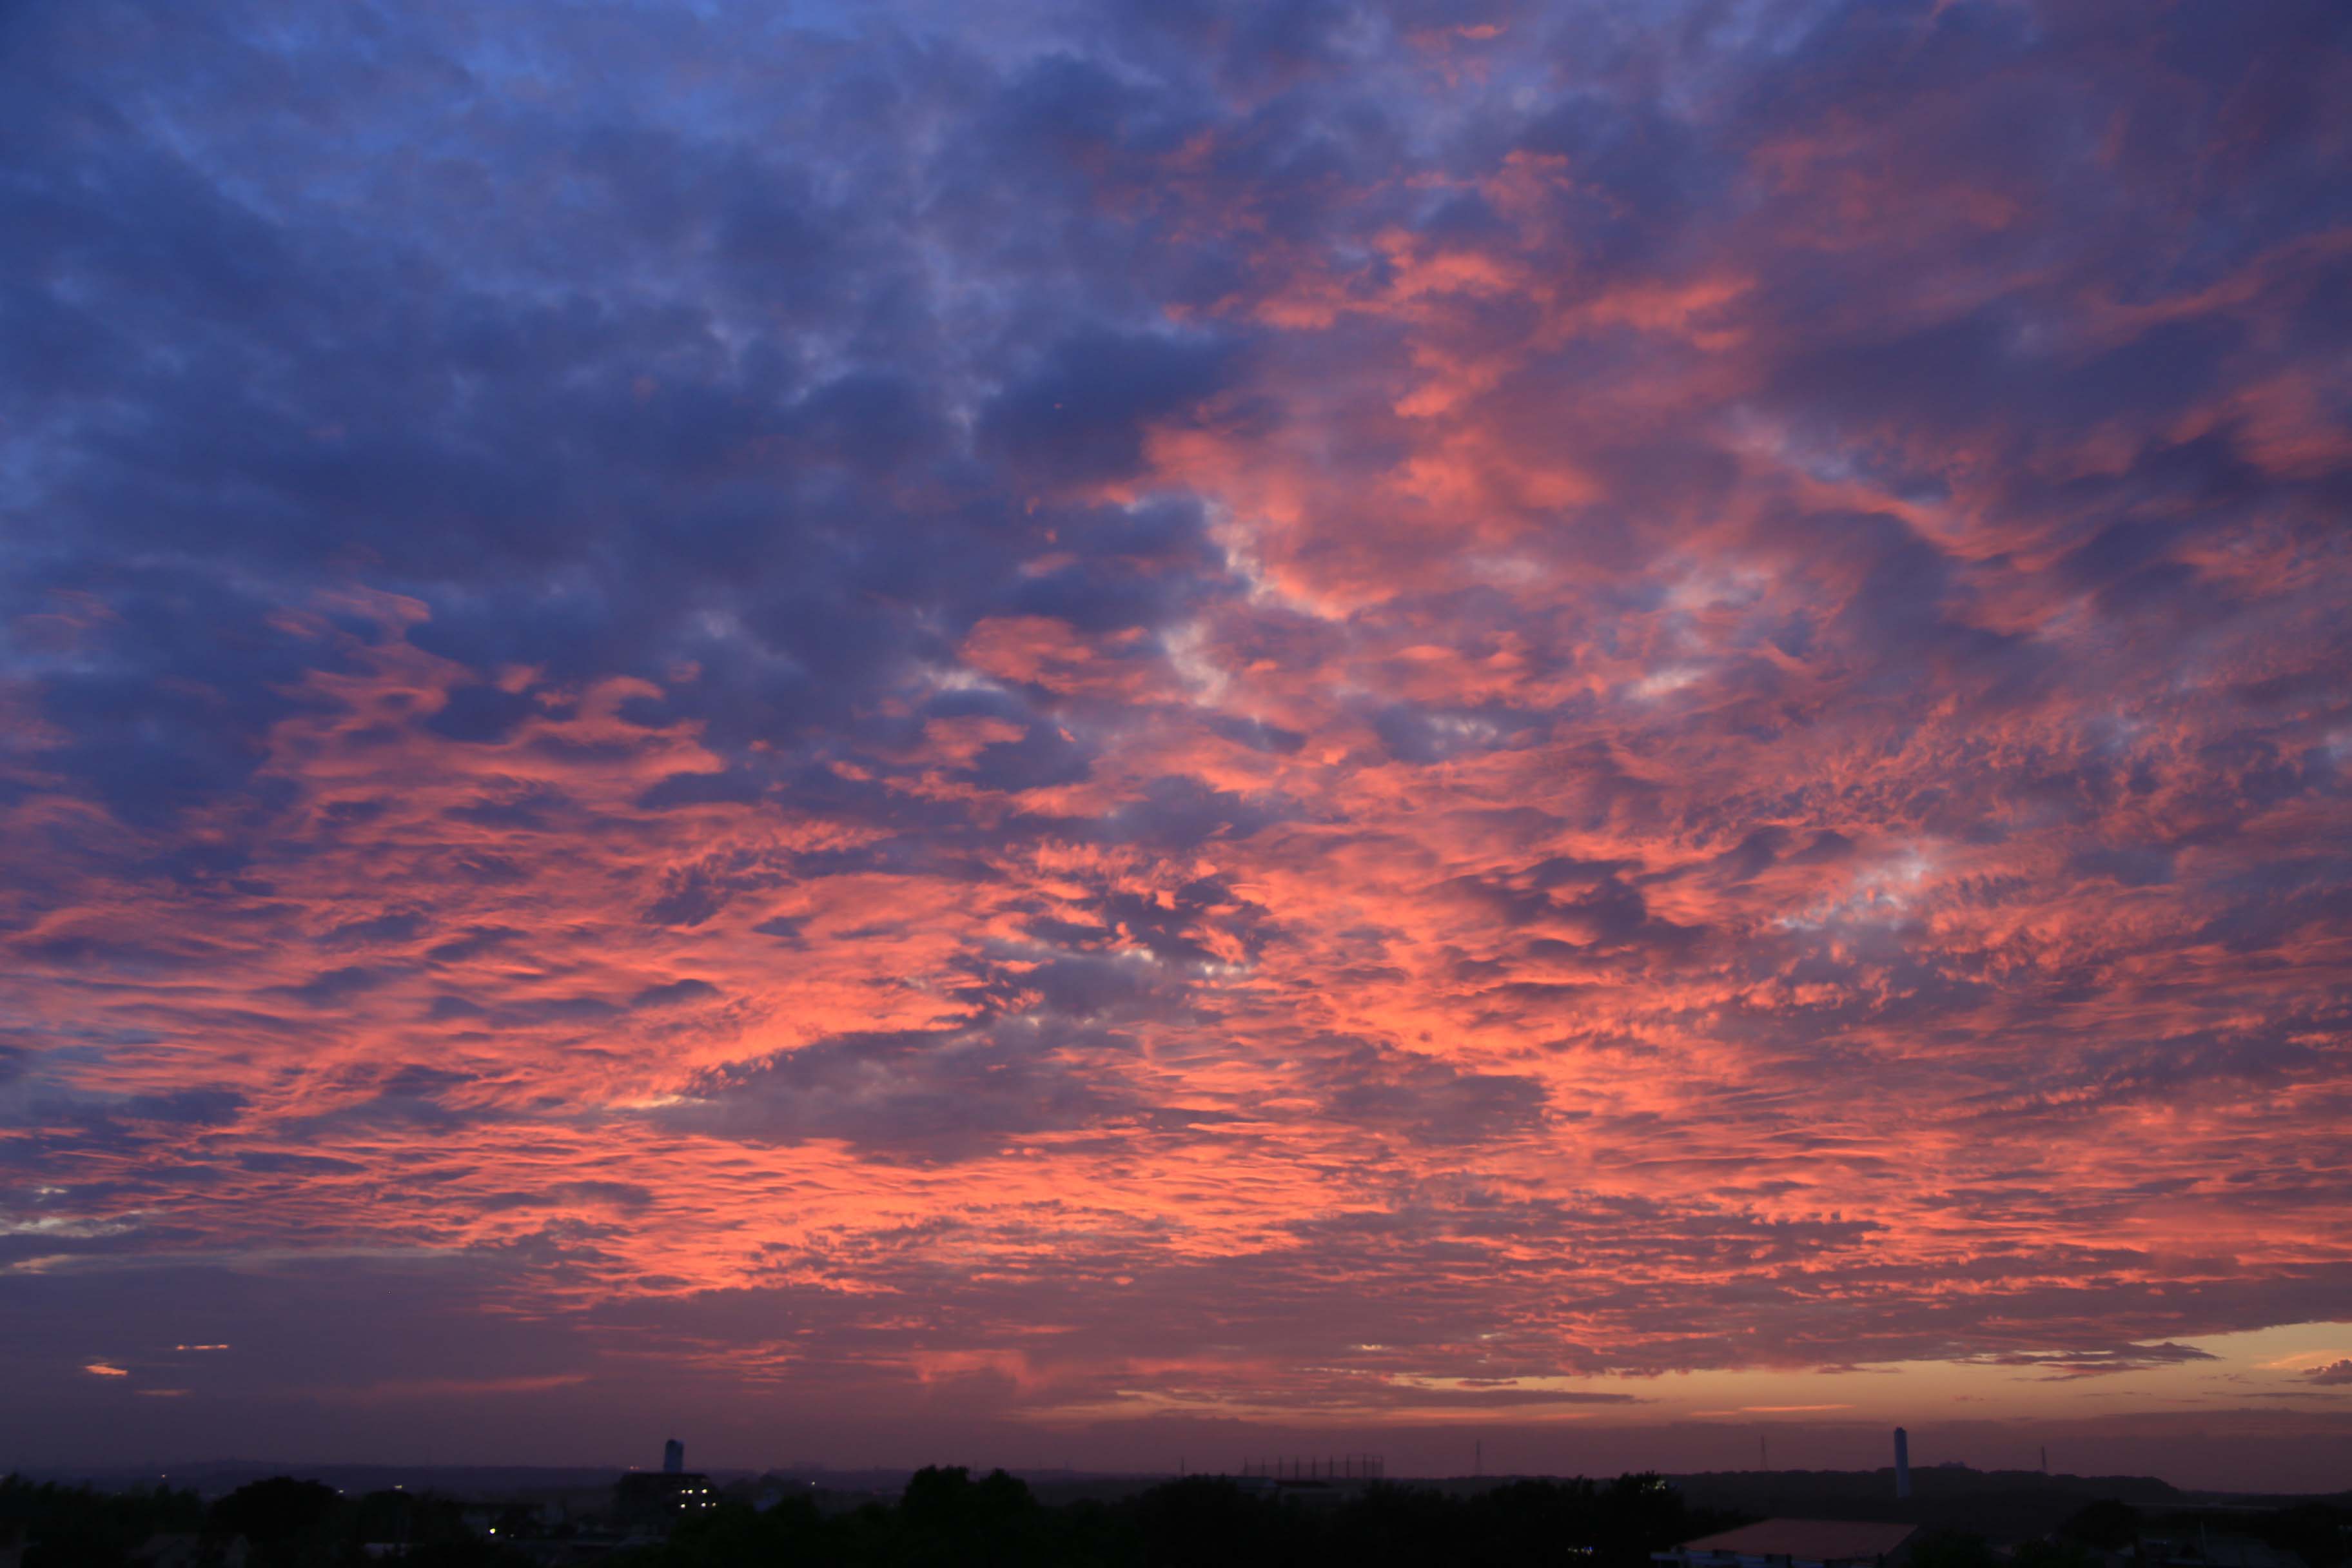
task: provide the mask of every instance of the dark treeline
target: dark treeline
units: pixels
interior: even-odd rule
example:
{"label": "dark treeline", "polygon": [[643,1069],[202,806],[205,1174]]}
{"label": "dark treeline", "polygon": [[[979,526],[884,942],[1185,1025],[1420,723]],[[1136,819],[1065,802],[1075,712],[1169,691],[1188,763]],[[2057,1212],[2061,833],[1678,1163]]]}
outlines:
{"label": "dark treeline", "polygon": [[1136,1565],[1374,1564],[1590,1564],[1593,1568],[1646,1568],[1649,1551],[1737,1521],[1730,1517],[1695,1513],[1654,1476],[1628,1476],[1612,1482],[1526,1480],[1462,1498],[1407,1485],[1379,1485],[1349,1499],[1319,1501],[1253,1496],[1229,1479],[1201,1478],[1168,1482],[1123,1500],[1042,1506],[1020,1479],[997,1472],[975,1480],[961,1468],[919,1471],[895,1508],[877,1503],[827,1517],[807,1500],[791,1499],[763,1512],[729,1507],[680,1525],[666,1546],[639,1548],[615,1560],[628,1568],[732,1568],[799,1563],[895,1568],[953,1564]]}
{"label": "dark treeline", "polygon": [[[1229,1479],[1197,1478],[1164,1483],[1123,1499],[1044,1505],[1022,1480],[1000,1471],[975,1479],[963,1468],[919,1470],[898,1500],[828,1512],[800,1495],[761,1510],[736,1500],[676,1524],[664,1542],[626,1545],[593,1560],[617,1568],[753,1568],[830,1564],[856,1568],[926,1568],[929,1565],[1139,1565],[1352,1563],[1572,1564],[1579,1568],[1647,1568],[1647,1552],[1740,1521],[1733,1515],[1695,1511],[1654,1476],[1628,1476],[1612,1482],[1524,1480],[1461,1497],[1406,1485],[1383,1485],[1345,1499],[1304,1489],[1292,1498],[1255,1496]],[[467,1530],[457,1503],[399,1491],[351,1499],[317,1483],[281,1479],[254,1483],[205,1506],[188,1492],[109,1493],[0,1481],[0,1540],[13,1525],[29,1542],[23,1568],[113,1568],[158,1533],[197,1533],[205,1559],[216,1561],[232,1537],[247,1542],[248,1568],[339,1568],[369,1561],[369,1542],[401,1542],[412,1568],[507,1568],[545,1559]]]}
{"label": "dark treeline", "polygon": [[2059,1527],[2047,1543],[2033,1543],[2048,1552],[2074,1552],[2127,1556],[2138,1562],[2217,1563],[2239,1559],[2232,1542],[2252,1542],[2299,1560],[2309,1568],[2337,1568],[2352,1561],[2352,1510],[2335,1502],[2315,1500],[2273,1508],[2187,1506],[2147,1510],[2116,1500],[2094,1501]]}
{"label": "dark treeline", "polygon": [[0,1547],[16,1541],[23,1545],[22,1568],[125,1568],[150,1560],[158,1537],[189,1538],[189,1561],[205,1565],[231,1563],[241,1542],[245,1568],[334,1568],[382,1560],[368,1553],[369,1543],[396,1542],[408,1550],[401,1561],[416,1568],[499,1568],[526,1561],[469,1530],[458,1501],[390,1489],[352,1499],[323,1484],[282,1477],[253,1483],[206,1504],[194,1491],[162,1489],[111,1492],[51,1484],[32,1484],[12,1476],[0,1480]]}
{"label": "dark treeline", "polygon": [[163,1489],[107,1494],[85,1488],[28,1483],[13,1475],[0,1479],[0,1548],[26,1542],[25,1568],[86,1563],[106,1566],[126,1560],[128,1552],[156,1535],[200,1531],[207,1510],[195,1492]]}
{"label": "dark treeline", "polygon": [[[219,1565],[241,1542],[247,1568],[355,1568],[393,1542],[407,1568],[515,1568],[549,1562],[608,1563],[613,1568],[945,1568],[951,1565],[1251,1568],[1274,1564],[1552,1565],[1556,1568],[1647,1568],[1650,1551],[1748,1521],[1748,1516],[1696,1508],[1654,1475],[1624,1476],[1612,1482],[1518,1480],[1465,1494],[1399,1482],[1350,1494],[1304,1487],[1275,1498],[1211,1477],[1167,1482],[1120,1499],[1045,1505],[1017,1477],[934,1468],[917,1472],[898,1500],[829,1510],[800,1493],[761,1510],[744,1485],[709,1511],[677,1522],[664,1541],[620,1541],[652,1528],[646,1521],[570,1521],[549,1531],[525,1506],[491,1519],[450,1499],[390,1489],[352,1499],[320,1483],[281,1478],[253,1483],[207,1504],[189,1490],[114,1492],[0,1479],[0,1545],[24,1542],[23,1568],[131,1568],[159,1536],[182,1538],[188,1550],[170,1560]],[[1933,1529],[1914,1539],[1906,1568],[2144,1568],[2242,1561],[2223,1539],[2261,1542],[2313,1568],[2352,1564],[2352,1510],[2317,1501],[2272,1510],[2177,1508],[2144,1512],[2116,1500],[2089,1504],[2049,1535],[1996,1546],[1967,1530]]]}
{"label": "dark treeline", "polygon": [[2352,1560],[2352,1510],[2318,1500],[2273,1509],[2184,1507],[2146,1511],[2116,1500],[2087,1503],[2047,1535],[2021,1541],[2000,1550],[1979,1533],[1947,1528],[1924,1531],[1911,1542],[1906,1568],[2220,1568],[2245,1562],[2242,1542],[2259,1542],[2309,1568],[2340,1568]]}

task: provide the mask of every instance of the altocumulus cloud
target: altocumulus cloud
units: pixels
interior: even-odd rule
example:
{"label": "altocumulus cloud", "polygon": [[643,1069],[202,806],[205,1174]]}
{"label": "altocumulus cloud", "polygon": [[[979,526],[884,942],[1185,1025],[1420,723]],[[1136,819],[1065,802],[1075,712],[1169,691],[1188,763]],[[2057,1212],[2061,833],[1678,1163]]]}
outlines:
{"label": "altocumulus cloud", "polygon": [[[0,1284],[29,1365],[96,1372],[89,1344],[273,1340],[254,1397],[408,1378],[597,1398],[581,1366],[746,1367],[866,1413],[1416,1412],[1580,1403],[1526,1379],[1937,1357],[2075,1376],[2189,1364],[2188,1337],[2323,1317],[2352,1296],[2336,1131],[2352,1112],[2352,633],[2346,626],[2352,19],[2320,0],[2165,13],[2114,3],[1790,5],[1764,25],[1702,6],[1129,4],[809,18],[738,4],[483,14],[229,0],[197,6],[16,5],[0,22]],[[100,1373],[34,1388],[26,1408],[78,1418]]]}

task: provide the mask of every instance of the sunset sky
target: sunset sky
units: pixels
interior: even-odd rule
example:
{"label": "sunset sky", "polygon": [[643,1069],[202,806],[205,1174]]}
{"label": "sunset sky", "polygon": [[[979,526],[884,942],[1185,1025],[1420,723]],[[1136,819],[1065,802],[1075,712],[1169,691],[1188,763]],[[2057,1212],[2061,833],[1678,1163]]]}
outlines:
{"label": "sunset sky", "polygon": [[699,1462],[1219,1468],[1263,1451],[1378,1450],[1405,1471],[1736,1467],[1880,1465],[1899,1420],[1916,1458],[2317,1488],[2352,1482],[2352,7],[2310,4],[1040,0],[880,5],[30,2],[0,6],[0,1467],[231,1458],[650,1464],[671,1435]]}

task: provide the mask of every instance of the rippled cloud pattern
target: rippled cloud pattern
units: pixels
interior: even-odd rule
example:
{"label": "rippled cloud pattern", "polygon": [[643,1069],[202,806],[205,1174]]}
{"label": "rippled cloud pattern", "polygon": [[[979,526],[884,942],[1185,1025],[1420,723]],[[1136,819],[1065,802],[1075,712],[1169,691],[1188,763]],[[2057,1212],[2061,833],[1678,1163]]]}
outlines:
{"label": "rippled cloud pattern", "polygon": [[[2196,1371],[2193,1339],[2352,1316],[2352,15],[2337,5],[1117,3],[965,7],[320,5],[18,5],[0,25],[0,1229],[1,1375],[61,1422],[228,1409],[239,1442],[289,1403],[539,1399],[625,1430],[622,1393],[685,1378],[754,1428],[767,1400],[900,1424],[1604,1420],[1697,1374],[1948,1362],[2023,1388]],[[2294,1373],[2280,1409],[2352,1413],[2341,1360]]]}

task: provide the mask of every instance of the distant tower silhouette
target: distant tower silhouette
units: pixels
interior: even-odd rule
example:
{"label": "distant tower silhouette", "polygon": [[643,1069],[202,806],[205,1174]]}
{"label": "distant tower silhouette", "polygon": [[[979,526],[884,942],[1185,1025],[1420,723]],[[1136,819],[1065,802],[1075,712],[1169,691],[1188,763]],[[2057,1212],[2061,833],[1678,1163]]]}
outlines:
{"label": "distant tower silhouette", "polygon": [[1912,1494],[1907,1447],[1907,1432],[1899,1426],[1894,1432],[1896,1498],[1908,1499]]}
{"label": "distant tower silhouette", "polygon": [[681,1440],[671,1438],[665,1441],[662,1470],[666,1474],[679,1474],[683,1472],[684,1448]]}

